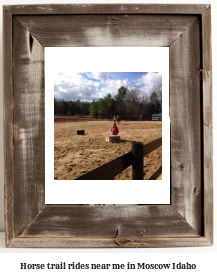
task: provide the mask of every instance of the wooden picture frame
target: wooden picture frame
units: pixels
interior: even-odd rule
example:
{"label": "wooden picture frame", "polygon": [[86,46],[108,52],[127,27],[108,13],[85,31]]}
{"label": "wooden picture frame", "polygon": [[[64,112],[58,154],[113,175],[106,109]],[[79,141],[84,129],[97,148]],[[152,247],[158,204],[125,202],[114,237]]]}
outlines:
{"label": "wooden picture frame", "polygon": [[[95,4],[55,5],[30,5],[4,6],[4,134],[5,172],[5,203],[6,247],[109,247],[158,247],[207,246],[213,244],[213,228],[212,131],[212,83],[211,46],[211,5]],[[170,108],[171,130],[171,205],[102,206],[72,205],[45,205],[44,199],[45,181],[45,163],[44,58],[44,50],[45,46],[77,46],[84,47],[99,46],[157,46],[170,48]]]}

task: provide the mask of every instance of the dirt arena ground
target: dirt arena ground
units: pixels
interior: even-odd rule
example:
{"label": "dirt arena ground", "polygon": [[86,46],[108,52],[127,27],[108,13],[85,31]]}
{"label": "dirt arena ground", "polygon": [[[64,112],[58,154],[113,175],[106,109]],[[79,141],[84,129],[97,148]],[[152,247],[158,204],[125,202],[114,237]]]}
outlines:
{"label": "dirt arena ground", "polygon": [[[119,134],[122,141],[118,143],[110,143],[105,141],[107,135],[111,135],[112,121],[96,121],[98,122],[58,123],[54,123],[54,179],[59,180],[72,180],[128,152],[131,151],[132,141],[142,142],[146,144],[162,136],[162,122],[154,122],[150,121],[142,122],[137,122],[123,121],[117,124],[119,130]],[[160,147],[148,155],[149,156],[144,157],[144,179],[147,180],[162,164],[162,147]],[[113,178],[115,180],[132,180],[132,165]],[[77,135],[77,130],[81,130],[79,129],[85,130],[85,136]],[[161,174],[157,179],[162,179]]]}

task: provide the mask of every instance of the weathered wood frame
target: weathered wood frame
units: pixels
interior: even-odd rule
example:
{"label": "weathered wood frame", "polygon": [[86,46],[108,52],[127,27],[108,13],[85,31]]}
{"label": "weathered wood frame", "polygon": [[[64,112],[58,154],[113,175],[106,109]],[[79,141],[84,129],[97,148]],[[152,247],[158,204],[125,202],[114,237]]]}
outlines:
{"label": "weathered wood frame", "polygon": [[[211,10],[210,5],[153,5],[145,4],[89,5],[82,4],[78,5],[34,5],[4,6],[4,131],[5,153],[5,203],[6,247],[143,247],[198,246],[212,245],[213,241],[212,136],[212,117]],[[105,206],[45,205],[44,198],[44,160],[45,156],[44,147],[45,136],[44,119],[44,46],[153,46],[170,47],[170,107],[171,129],[171,205]]]}

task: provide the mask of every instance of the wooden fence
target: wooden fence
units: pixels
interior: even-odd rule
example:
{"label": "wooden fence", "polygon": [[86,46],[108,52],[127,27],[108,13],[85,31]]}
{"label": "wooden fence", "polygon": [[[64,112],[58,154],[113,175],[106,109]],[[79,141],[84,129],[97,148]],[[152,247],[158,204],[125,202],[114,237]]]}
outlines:
{"label": "wooden fence", "polygon": [[[132,151],[129,152],[93,170],[88,173],[81,176],[74,180],[109,180],[124,170],[132,164],[132,180],[139,180],[143,179],[143,157],[147,155],[162,145],[162,137],[161,137],[143,146],[143,144],[139,142],[132,142]],[[148,179],[151,180],[155,180],[162,172],[162,166]],[[141,171],[142,168],[142,173]]]}
{"label": "wooden fence", "polygon": [[58,118],[54,118],[54,123],[58,123],[71,122],[80,122],[95,121],[110,121],[108,120],[112,121],[112,119],[101,119],[97,118],[99,119],[93,118],[67,118],[62,117]]}

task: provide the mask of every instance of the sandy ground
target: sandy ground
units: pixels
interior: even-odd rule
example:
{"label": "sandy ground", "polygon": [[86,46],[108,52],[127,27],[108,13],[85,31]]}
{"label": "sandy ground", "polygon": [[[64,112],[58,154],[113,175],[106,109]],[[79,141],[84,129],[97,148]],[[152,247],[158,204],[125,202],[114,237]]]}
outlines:
{"label": "sandy ground", "polygon": [[[117,143],[110,143],[105,141],[107,135],[111,135],[112,121],[96,121],[98,122],[58,123],[54,123],[54,179],[59,180],[72,180],[128,152],[131,151],[132,141],[142,142],[146,144],[162,136],[162,122],[137,122],[123,121],[117,125],[119,129],[119,134],[122,142]],[[148,179],[162,164],[162,147],[160,147],[148,155],[149,156],[144,157],[144,179]],[[115,180],[132,180],[132,165],[113,178]],[[85,136],[77,135],[77,130],[81,130],[85,130]],[[158,179],[162,179],[162,175],[160,175]]]}

